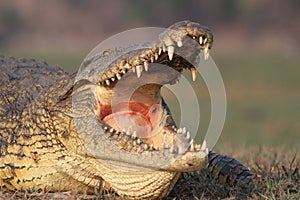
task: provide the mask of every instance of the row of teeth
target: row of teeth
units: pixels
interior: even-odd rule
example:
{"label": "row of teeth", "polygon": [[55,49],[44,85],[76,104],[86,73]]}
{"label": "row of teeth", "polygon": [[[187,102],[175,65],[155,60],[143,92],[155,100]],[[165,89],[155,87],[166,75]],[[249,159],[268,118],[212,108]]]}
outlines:
{"label": "row of teeth", "polygon": [[[167,51],[168,53],[169,60],[171,61],[173,58],[175,47],[171,45],[166,47],[165,45],[162,45],[162,47],[159,47],[158,51],[158,55],[156,52],[154,58],[152,56],[151,59],[151,63],[153,63],[155,58],[156,61],[157,60],[159,55],[161,55],[162,51],[165,52]],[[149,69],[149,62],[145,60],[143,64],[132,67],[132,72],[137,74],[137,77],[140,78],[142,74],[143,70],[144,70],[147,72]],[[207,42],[207,38],[204,38],[203,40],[203,36],[200,36],[199,39],[199,44],[204,47],[204,57],[206,61],[209,57],[209,53],[208,49],[209,45]],[[113,82],[116,80],[121,80],[122,76],[120,73],[117,73],[114,75],[116,76],[109,79],[105,80],[105,84],[108,86]],[[191,68],[192,78],[193,81],[195,81],[197,76],[197,71],[195,68]],[[177,45],[179,48],[183,46],[181,39],[180,41],[177,41]],[[124,69],[120,72],[123,74],[127,73],[126,72],[126,70]],[[196,39],[194,36],[193,39]]]}
{"label": "row of teeth", "polygon": [[202,145],[198,144],[196,144],[194,143],[194,139],[191,139],[191,137],[189,131],[187,131],[186,127],[181,128],[177,129],[177,134],[181,134],[185,135],[188,140],[190,140],[190,151],[205,151],[207,155],[208,153],[208,149],[206,140],[203,141]]}
{"label": "row of teeth", "polygon": [[[202,145],[198,144],[195,144],[194,139],[191,139],[190,134],[186,129],[185,127],[183,128],[181,128],[177,129],[177,134],[184,134],[189,142],[190,144],[189,151],[205,151],[205,152],[207,155],[209,151],[208,149],[206,140],[203,141]],[[123,133],[124,133],[129,136],[134,140],[133,143],[133,145],[142,145],[144,151],[150,150],[159,150],[159,148],[154,146],[153,144],[147,145],[149,144],[142,144],[142,141],[137,137],[137,133],[136,131],[132,131],[132,126],[129,126],[127,130],[123,129]],[[104,130],[107,131],[112,134],[117,133],[115,132],[122,133],[117,131],[113,128],[110,128],[106,126],[105,125]],[[170,147],[166,145],[167,143],[167,136],[165,133],[163,137],[164,141],[162,145],[165,149],[168,149]]]}

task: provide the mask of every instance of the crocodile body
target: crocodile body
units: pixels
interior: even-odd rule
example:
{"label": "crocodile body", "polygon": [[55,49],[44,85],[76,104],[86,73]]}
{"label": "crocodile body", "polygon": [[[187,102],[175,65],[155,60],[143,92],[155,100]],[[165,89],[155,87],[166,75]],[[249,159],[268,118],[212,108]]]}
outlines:
{"label": "crocodile body", "polygon": [[[250,183],[254,175],[244,166],[234,159],[208,151],[204,144],[200,145],[194,144],[185,130],[177,128],[173,120],[169,109],[157,92],[161,88],[156,85],[149,85],[140,88],[129,103],[131,111],[124,111],[122,107],[114,113],[107,107],[112,93],[116,93],[116,81],[125,80],[126,85],[135,83],[141,75],[138,68],[132,69],[139,56],[144,56],[143,64],[156,63],[165,63],[180,73],[184,68],[193,71],[192,66],[178,56],[169,54],[175,49],[169,48],[166,37],[171,37],[180,46],[185,45],[185,37],[201,39],[199,51],[205,51],[212,46],[212,35],[207,28],[195,23],[185,21],[173,25],[171,29],[177,31],[174,37],[169,30],[162,34],[162,39],[155,43],[155,48],[127,51],[127,60],[122,57],[104,67],[103,60],[107,57],[107,53],[99,54],[84,62],[82,68],[88,71],[80,78],[76,77],[77,73],[67,72],[58,67],[51,66],[44,62],[37,62],[32,59],[17,59],[9,57],[0,57],[0,186],[5,190],[36,190],[43,189],[54,192],[59,191],[73,190],[90,193],[99,188],[116,191],[119,195],[131,199],[154,199],[166,197],[179,177],[180,173],[199,170],[208,166],[214,174],[218,175],[232,185],[238,182]],[[133,131],[128,129],[138,129],[136,125],[124,127],[127,122],[116,123],[112,118],[118,116],[127,117],[129,115],[139,122],[144,123],[146,128],[152,128],[160,131],[154,136],[142,136],[141,133],[148,134],[149,130]],[[171,82],[179,77],[167,71],[165,77],[159,77],[153,66],[149,66],[149,71],[142,74],[145,78],[169,79],[160,85]],[[168,52],[158,52],[167,45]],[[108,56],[114,57],[116,53],[109,51]],[[134,73],[124,76],[135,70],[139,73],[137,77]],[[120,130],[119,125],[125,128]]]}

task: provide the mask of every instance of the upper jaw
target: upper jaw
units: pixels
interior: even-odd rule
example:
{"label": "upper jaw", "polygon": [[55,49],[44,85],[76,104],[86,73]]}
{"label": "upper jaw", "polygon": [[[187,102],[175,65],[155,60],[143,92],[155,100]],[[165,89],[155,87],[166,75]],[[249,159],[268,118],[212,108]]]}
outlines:
{"label": "upper jaw", "polygon": [[103,72],[98,80],[98,84],[107,87],[113,87],[123,76],[129,72],[134,72],[139,79],[143,73],[149,71],[151,63],[165,64],[179,71],[185,68],[192,70],[193,79],[194,79],[195,69],[193,72],[194,67],[190,61],[194,61],[201,51],[203,51],[205,60],[209,58],[209,51],[212,47],[213,41],[213,36],[208,28],[199,24],[188,21],[182,21],[171,26],[162,33],[159,36],[158,40],[148,44],[144,44],[138,47],[130,47],[118,50],[117,55],[121,55],[110,64]]}

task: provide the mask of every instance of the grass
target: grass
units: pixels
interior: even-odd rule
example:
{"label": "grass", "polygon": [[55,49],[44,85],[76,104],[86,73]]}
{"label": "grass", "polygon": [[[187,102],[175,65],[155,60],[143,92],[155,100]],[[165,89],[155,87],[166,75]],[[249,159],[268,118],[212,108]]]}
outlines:
{"label": "grass", "polygon": [[[231,152],[236,152],[231,155],[243,162],[247,166],[255,173],[256,177],[251,186],[239,185],[241,186],[231,187],[221,181],[216,179],[206,170],[204,170],[192,173],[183,173],[174,188],[165,200],[194,199],[269,199],[288,199],[300,199],[300,157],[298,156],[296,151],[287,151],[277,148],[254,148],[246,150],[234,149],[231,147],[227,147],[227,155]],[[49,193],[41,191],[41,192],[28,193],[22,192],[8,193],[0,192],[0,199],[122,199],[115,194],[102,191],[101,192],[97,191],[93,195],[81,194],[76,194],[76,192],[67,192]]]}

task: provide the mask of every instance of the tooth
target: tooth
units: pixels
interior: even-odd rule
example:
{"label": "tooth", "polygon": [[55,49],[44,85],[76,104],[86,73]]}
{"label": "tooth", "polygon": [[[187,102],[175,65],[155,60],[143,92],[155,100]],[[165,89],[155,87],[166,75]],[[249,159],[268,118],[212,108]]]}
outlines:
{"label": "tooth", "polygon": [[162,49],[160,46],[158,53],[158,55],[161,55]]}
{"label": "tooth", "polygon": [[208,45],[206,45],[204,49],[204,56],[205,60],[207,60],[209,56],[208,47]]}
{"label": "tooth", "polygon": [[206,154],[209,154],[209,151],[207,147],[205,150]]}
{"label": "tooth", "polygon": [[164,143],[168,142],[167,141],[167,135],[165,133],[163,136]]}
{"label": "tooth", "polygon": [[114,76],[113,78],[112,76],[111,81],[114,82],[115,80]]}
{"label": "tooth", "polygon": [[129,69],[131,69],[131,67],[127,62],[124,66],[124,68]]}
{"label": "tooth", "polygon": [[135,67],[132,67],[132,72],[135,73],[136,72]]}
{"label": "tooth", "polygon": [[178,134],[181,134],[182,132],[182,128],[179,128],[177,131]]}
{"label": "tooth", "polygon": [[170,150],[170,152],[175,153],[179,152],[178,151],[178,147],[176,143],[175,144],[173,140],[173,145],[171,145]]}
{"label": "tooth", "polygon": [[174,47],[172,46],[168,46],[168,52],[169,60],[171,61],[173,57],[174,51]]}
{"label": "tooth", "polygon": [[104,81],[107,83],[105,84],[109,86],[110,85],[110,81],[108,80]]}
{"label": "tooth", "polygon": [[149,63],[146,61],[145,60],[144,65],[145,71],[148,71],[149,67]]}
{"label": "tooth", "polygon": [[108,129],[107,125],[106,127],[105,125],[104,130],[107,131]]}
{"label": "tooth", "polygon": [[149,58],[151,59],[151,63],[155,62],[154,61],[154,57]]}
{"label": "tooth", "polygon": [[191,68],[192,78],[193,81],[195,81],[197,77],[197,70],[195,68]]}
{"label": "tooth", "polygon": [[201,35],[199,38],[199,42],[201,46],[202,45],[203,39]]}
{"label": "tooth", "polygon": [[159,59],[158,58],[158,54],[157,53],[153,54],[155,55],[155,60]]}
{"label": "tooth", "polygon": [[186,127],[183,127],[182,132],[184,134],[186,134]]}
{"label": "tooth", "polygon": [[190,132],[188,130],[186,137],[189,141],[190,138]]}
{"label": "tooth", "polygon": [[165,51],[167,50],[165,45],[163,45],[163,52],[167,52]]}
{"label": "tooth", "polygon": [[193,144],[194,146],[194,139],[191,139],[190,144],[191,146]]}
{"label": "tooth", "polygon": [[196,150],[199,151],[201,147],[201,145],[200,144],[196,144],[195,147]]}
{"label": "tooth", "polygon": [[126,74],[126,70],[124,69],[123,69],[120,71],[124,74]]}
{"label": "tooth", "polygon": [[181,46],[183,45],[181,40],[180,39],[177,43],[178,48],[179,47],[183,47]]}
{"label": "tooth", "polygon": [[194,150],[194,140],[192,139],[190,143],[191,147],[190,145],[190,150]]}
{"label": "tooth", "polygon": [[128,131],[123,131],[127,134],[126,135],[130,136],[132,134]]}
{"label": "tooth", "polygon": [[132,135],[133,138],[136,138],[137,136],[137,132],[135,130]]}
{"label": "tooth", "polygon": [[179,83],[179,79],[177,79],[175,83],[178,84]]}
{"label": "tooth", "polygon": [[204,140],[201,146],[201,150],[203,151],[207,149],[207,145],[206,140]]}
{"label": "tooth", "polygon": [[121,79],[121,75],[117,73],[116,76],[119,81]]}
{"label": "tooth", "polygon": [[154,146],[155,145],[151,144],[150,143],[149,150],[154,150]]}
{"label": "tooth", "polygon": [[144,144],[144,150],[146,151],[148,149],[148,145],[146,144]]}
{"label": "tooth", "polygon": [[143,68],[142,65],[137,65],[136,68],[137,77],[140,78],[140,77],[142,73]]}
{"label": "tooth", "polygon": [[115,132],[114,131],[114,129],[112,128],[108,131],[111,133]]}
{"label": "tooth", "polygon": [[141,144],[141,140],[138,138],[136,142],[138,143],[136,144]]}
{"label": "tooth", "polygon": [[203,44],[206,44],[207,40],[207,38],[205,38],[203,42]]}

